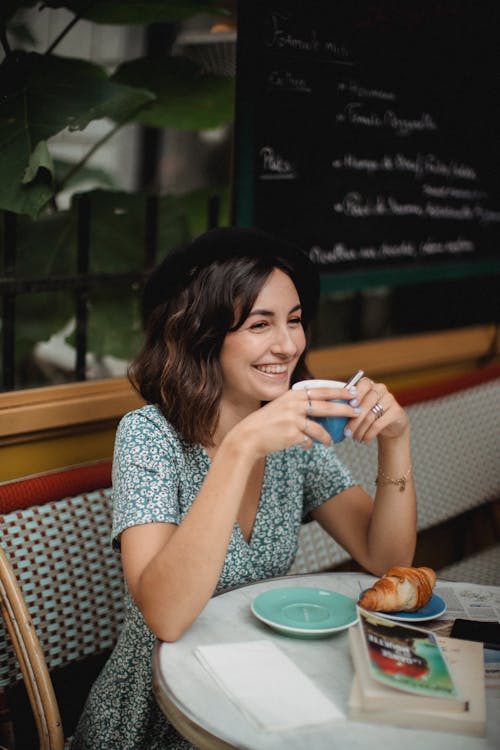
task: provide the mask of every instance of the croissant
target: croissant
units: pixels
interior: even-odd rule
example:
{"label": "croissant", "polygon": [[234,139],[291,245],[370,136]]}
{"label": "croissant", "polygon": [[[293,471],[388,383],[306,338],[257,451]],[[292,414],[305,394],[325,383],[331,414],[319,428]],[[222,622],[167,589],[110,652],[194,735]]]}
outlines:
{"label": "croissant", "polygon": [[402,567],[394,566],[369,589],[365,591],[359,601],[359,605],[365,609],[373,611],[415,611],[427,604],[431,597],[436,580],[436,573],[429,567]]}

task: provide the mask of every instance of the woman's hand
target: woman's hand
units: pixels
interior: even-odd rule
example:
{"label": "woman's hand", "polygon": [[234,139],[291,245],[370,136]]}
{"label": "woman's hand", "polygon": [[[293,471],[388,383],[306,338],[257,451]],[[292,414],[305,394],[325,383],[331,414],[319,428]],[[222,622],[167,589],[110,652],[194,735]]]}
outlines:
{"label": "woman's hand", "polygon": [[300,390],[290,390],[251,414],[238,423],[227,435],[227,439],[241,441],[254,451],[257,457],[262,457],[270,453],[296,445],[302,445],[306,450],[311,447],[314,439],[326,445],[330,445],[332,441],[328,431],[311,417],[335,416],[346,417],[351,420],[360,415],[360,408],[356,404],[332,402],[336,399],[344,399],[351,402],[356,396],[356,389],[332,388],[312,388]]}
{"label": "woman's hand", "polygon": [[409,420],[405,411],[398,403],[393,395],[383,383],[376,383],[367,377],[363,377],[357,384],[359,406],[361,410],[361,414],[350,421],[346,426],[346,434],[361,442],[366,443],[378,437],[392,439],[402,437],[409,430]]}

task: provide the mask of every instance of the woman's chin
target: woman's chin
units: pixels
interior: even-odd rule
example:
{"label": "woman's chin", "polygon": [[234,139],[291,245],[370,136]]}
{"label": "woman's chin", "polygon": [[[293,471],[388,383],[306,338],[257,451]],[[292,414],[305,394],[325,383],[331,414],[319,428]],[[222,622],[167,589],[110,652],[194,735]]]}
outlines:
{"label": "woman's chin", "polygon": [[289,380],[288,379],[279,383],[277,382],[269,385],[268,387],[260,389],[261,391],[261,401],[271,401],[279,397],[285,393],[289,390],[290,386]]}

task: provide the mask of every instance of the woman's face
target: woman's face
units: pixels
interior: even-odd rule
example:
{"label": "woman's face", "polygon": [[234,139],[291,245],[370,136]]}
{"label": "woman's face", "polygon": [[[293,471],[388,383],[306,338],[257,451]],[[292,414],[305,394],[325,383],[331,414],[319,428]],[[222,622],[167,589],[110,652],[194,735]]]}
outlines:
{"label": "woman's face", "polygon": [[305,347],[306,342],[301,320],[301,306],[296,288],[289,276],[279,269],[274,269],[263,286],[248,317],[240,328],[227,334],[224,340],[220,355],[223,377],[223,389],[222,400],[242,407],[254,409],[263,401],[271,401],[289,389],[292,374]]}

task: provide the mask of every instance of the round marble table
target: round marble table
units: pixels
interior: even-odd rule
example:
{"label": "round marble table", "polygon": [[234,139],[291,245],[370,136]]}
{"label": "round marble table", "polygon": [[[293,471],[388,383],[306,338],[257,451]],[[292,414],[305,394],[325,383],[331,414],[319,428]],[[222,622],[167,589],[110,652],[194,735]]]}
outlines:
{"label": "round marble table", "polygon": [[[260,592],[284,586],[310,586],[329,589],[357,599],[360,589],[369,585],[375,578],[359,573],[323,573],[272,579],[241,587],[212,598],[190,629],[175,643],[156,642],[153,658],[153,679],[155,694],[164,713],[181,734],[202,750],[212,750],[216,748],[243,748],[250,750],[343,750],[347,747],[357,750],[380,748],[387,750],[433,750],[495,750],[500,737],[500,690],[487,691],[487,738],[479,738],[447,732],[408,729],[350,721],[347,717],[336,721],[283,732],[264,732],[251,722],[225,694],[195,656],[194,649],[200,645],[268,639],[274,642],[331,700],[346,716],[353,671],[346,630],[324,638],[311,640],[292,638],[280,634],[255,618],[250,609],[251,602]],[[446,586],[453,588],[456,584],[446,582]]]}

